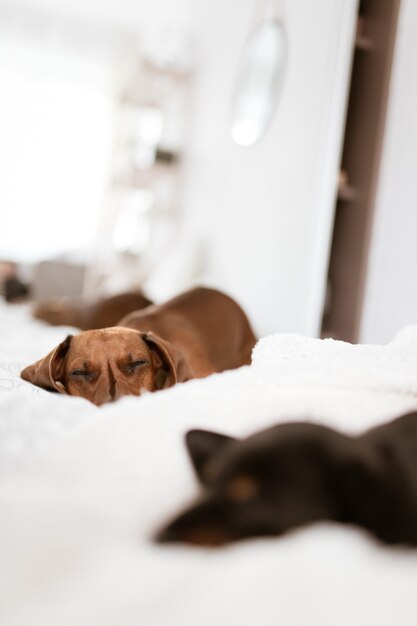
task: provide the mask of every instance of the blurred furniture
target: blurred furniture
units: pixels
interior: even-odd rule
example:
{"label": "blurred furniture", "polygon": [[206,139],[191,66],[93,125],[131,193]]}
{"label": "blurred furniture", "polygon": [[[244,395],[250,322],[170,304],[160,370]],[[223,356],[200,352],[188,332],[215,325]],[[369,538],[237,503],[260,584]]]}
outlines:
{"label": "blurred furniture", "polygon": [[84,284],[86,273],[86,269],[85,265],[58,260],[52,260],[39,263],[33,266],[32,273],[31,289],[33,298],[36,302],[54,296],[80,296],[83,292]]}
{"label": "blurred furniture", "polygon": [[332,337],[352,342],[357,342],[363,302],[370,237],[384,131],[390,79],[400,0],[361,0],[359,5],[354,54],[340,174],[338,184],[332,242],[328,271],[328,291],[322,325],[322,337]]}
{"label": "blurred furniture", "polygon": [[86,291],[95,291],[98,285],[105,283],[112,290],[141,285],[162,256],[177,226],[181,189],[181,158],[190,72],[187,41],[182,34],[170,29],[162,29],[145,39],[139,51],[130,49],[120,57],[116,65],[116,74],[113,152],[108,187],[99,229],[95,264],[87,276]]}
{"label": "blurred furniture", "polygon": [[19,302],[23,302],[29,299],[30,295],[30,286],[25,282],[21,278],[18,265],[13,262],[0,260],[0,296],[3,296],[6,301],[12,303]]}

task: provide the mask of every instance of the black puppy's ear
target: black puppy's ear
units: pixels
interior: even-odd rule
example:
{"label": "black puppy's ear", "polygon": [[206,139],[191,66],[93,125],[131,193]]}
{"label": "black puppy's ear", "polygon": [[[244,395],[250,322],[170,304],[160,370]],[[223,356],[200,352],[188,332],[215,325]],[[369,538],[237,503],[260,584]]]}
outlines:
{"label": "black puppy's ear", "polygon": [[225,446],[238,439],[210,431],[196,429],[187,432],[185,436],[185,440],[187,448],[189,454],[195,471],[200,481],[204,484],[204,466],[209,459],[218,454],[223,450]]}

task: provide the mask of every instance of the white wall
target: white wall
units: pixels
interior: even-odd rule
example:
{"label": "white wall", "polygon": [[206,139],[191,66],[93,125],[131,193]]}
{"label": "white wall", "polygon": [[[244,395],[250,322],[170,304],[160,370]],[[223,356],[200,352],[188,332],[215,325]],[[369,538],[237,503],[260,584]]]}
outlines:
{"label": "white wall", "polygon": [[193,119],[188,156],[188,171],[184,224],[193,237],[199,235],[206,240],[209,253],[207,281],[232,293],[247,309],[260,335],[276,331],[296,331],[314,335],[319,332],[326,276],[329,241],[333,217],[334,198],[351,54],[356,4],[355,0],[293,0],[285,3],[285,20],[289,46],[288,61],[281,99],[275,119],[267,135],[255,146],[248,148],[235,147],[230,137],[229,114],[234,75],[240,51],[250,27],[254,0],[240,0],[239,5],[231,0],[213,0],[199,43],[202,53],[202,71],[196,78]]}
{"label": "white wall", "polygon": [[383,343],[389,341],[400,328],[409,323],[417,323],[417,199],[416,194],[417,160],[417,40],[415,35],[417,27],[417,3],[413,0],[403,0],[399,20],[390,95],[386,130],[376,203],[373,233],[371,246],[360,340],[364,342]]}
{"label": "white wall", "polygon": [[204,237],[209,255],[206,277],[209,282],[232,293],[247,309],[259,334],[277,331],[297,331],[315,335],[319,332],[324,296],[340,148],[352,47],[357,0],[284,0],[285,23],[289,44],[288,60],[280,104],[270,131],[257,145],[250,148],[239,148],[232,143],[229,130],[230,100],[239,54],[249,30],[256,0],[108,0],[21,0],[13,0],[14,5],[38,7],[85,20],[100,21],[113,28],[128,28],[142,33],[160,23],[189,28],[194,35],[197,45],[193,114],[190,118],[184,198],[183,229],[191,242]]}
{"label": "white wall", "polygon": [[71,250],[89,246],[94,241],[97,217],[101,206],[111,147],[110,125],[112,120],[110,77],[106,62],[81,54],[55,41],[55,45],[44,46],[39,42],[20,37],[7,40],[0,20],[0,84],[2,93],[0,103],[0,257],[24,263],[33,263]]}

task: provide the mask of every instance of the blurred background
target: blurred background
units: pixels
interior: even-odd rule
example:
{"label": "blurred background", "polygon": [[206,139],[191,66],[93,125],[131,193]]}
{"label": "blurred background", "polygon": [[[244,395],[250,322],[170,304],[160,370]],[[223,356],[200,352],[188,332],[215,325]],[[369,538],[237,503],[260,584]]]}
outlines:
{"label": "blurred background", "polygon": [[412,0],[239,0],[61,0],[15,0],[0,3],[0,274],[3,294],[9,301],[38,300],[55,295],[92,296],[139,288],[157,303],[199,282],[220,288],[236,298],[246,310],[258,334],[290,332],[355,341],[385,343],[405,324],[417,322],[417,294],[412,273],[417,263],[414,169],[417,162],[417,39],[417,4]]}

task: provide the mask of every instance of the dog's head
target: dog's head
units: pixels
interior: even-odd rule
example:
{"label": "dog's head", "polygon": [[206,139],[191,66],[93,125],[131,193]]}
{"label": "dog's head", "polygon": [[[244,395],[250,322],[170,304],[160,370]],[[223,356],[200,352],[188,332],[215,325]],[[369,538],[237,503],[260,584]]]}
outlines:
{"label": "dog's head", "polygon": [[187,365],[180,352],[170,344],[151,332],[147,333],[120,327],[107,328],[107,329],[87,331],[75,336],[69,336],[45,357],[21,371],[22,379],[49,390],[85,398],[97,405],[113,401],[125,395],[139,395],[145,391],[154,391],[166,388],[189,378]]}
{"label": "dog's head", "polygon": [[186,542],[199,545],[214,546],[249,537],[280,535],[294,528],[320,520],[347,521],[346,505],[353,480],[357,485],[367,480],[368,469],[358,453],[353,439],[320,426],[309,424],[281,424],[242,441],[207,431],[190,431],[185,438],[196,473],[204,488],[204,495],[198,502],[176,518],[156,536],[158,542]]}

